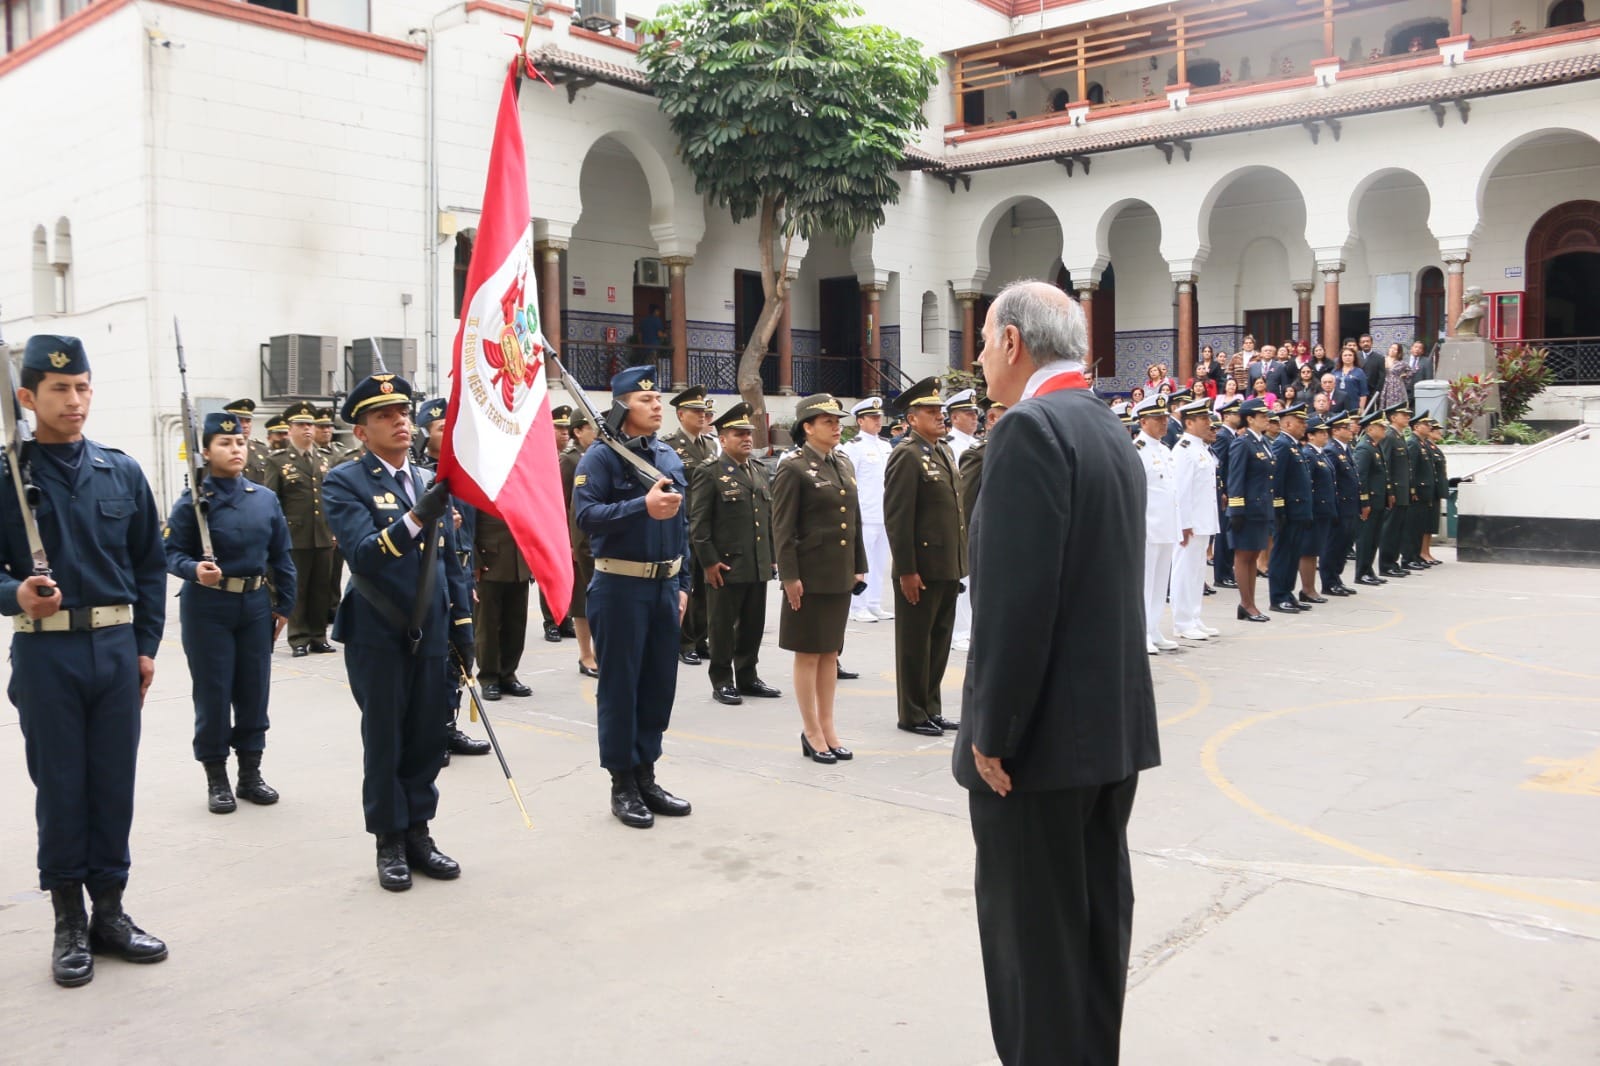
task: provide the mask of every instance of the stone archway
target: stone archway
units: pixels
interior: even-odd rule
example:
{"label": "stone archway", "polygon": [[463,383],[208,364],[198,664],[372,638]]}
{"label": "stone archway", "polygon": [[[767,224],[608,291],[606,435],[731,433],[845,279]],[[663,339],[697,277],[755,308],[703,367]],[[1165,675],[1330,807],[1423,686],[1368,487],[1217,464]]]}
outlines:
{"label": "stone archway", "polygon": [[1525,247],[1525,296],[1523,304],[1523,336],[1532,338],[1543,336],[1545,322],[1545,306],[1550,262],[1558,257],[1576,253],[1600,254],[1600,203],[1592,200],[1573,200],[1556,206],[1540,217],[1530,230]]}

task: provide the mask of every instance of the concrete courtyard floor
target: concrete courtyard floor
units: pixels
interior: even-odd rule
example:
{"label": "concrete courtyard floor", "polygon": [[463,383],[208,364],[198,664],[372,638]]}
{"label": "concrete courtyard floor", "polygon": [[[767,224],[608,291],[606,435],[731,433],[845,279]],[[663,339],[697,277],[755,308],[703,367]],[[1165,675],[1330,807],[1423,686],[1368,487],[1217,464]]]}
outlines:
{"label": "concrete courtyard floor", "polygon": [[[175,606],[145,714],[129,911],[172,946],[168,962],[145,969],[103,959],[91,986],[67,992],[49,982],[50,902],[35,890],[33,806],[13,707],[0,710],[0,1061],[8,1063],[639,1063],[655,1066],[870,1063],[970,1066],[993,1061],[974,920],[966,799],[949,775],[950,740],[929,741],[894,730],[892,624],[852,624],[844,661],[864,676],[841,685],[838,715],[855,762],[826,768],[801,759],[792,698],[726,708],[711,701],[703,669],[682,668],[662,782],[695,803],[694,816],[632,832],[611,819],[594,737],[594,683],[577,676],[575,644],[547,645],[534,626],[521,675],[537,696],[490,705],[537,828],[525,830],[493,758],[458,759],[442,773],[437,839],[465,868],[462,880],[382,893],[361,821],[359,725],[339,654],[293,660],[279,647],[266,776],[285,796],[279,806],[211,816],[189,747],[191,708]],[[1450,564],[1266,626],[1236,623],[1227,591],[1205,602],[1221,638],[1156,660],[1164,766],[1143,776],[1131,826],[1137,902],[1123,1062],[1231,1066],[1260,1063],[1568,1066],[1600,1058],[1600,572],[1457,564]],[[794,687],[772,628],[763,675],[788,693]],[[959,703],[960,669],[946,679],[947,707]]]}

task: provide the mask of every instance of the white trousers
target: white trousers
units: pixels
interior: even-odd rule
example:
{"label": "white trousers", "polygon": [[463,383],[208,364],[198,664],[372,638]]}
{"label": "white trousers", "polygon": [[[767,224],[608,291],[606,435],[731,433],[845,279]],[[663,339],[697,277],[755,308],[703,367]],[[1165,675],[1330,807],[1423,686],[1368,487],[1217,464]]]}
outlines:
{"label": "white trousers", "polygon": [[852,611],[880,609],[882,603],[881,594],[886,582],[892,580],[890,572],[890,549],[885,524],[863,524],[861,528],[864,546],[868,561],[867,588],[852,598]]}
{"label": "white trousers", "polygon": [[1179,633],[1198,631],[1201,626],[1201,610],[1205,580],[1206,552],[1209,535],[1193,535],[1188,545],[1175,547],[1170,580],[1170,595],[1174,628]]}
{"label": "white trousers", "polygon": [[1146,543],[1145,550],[1144,587],[1145,595],[1147,639],[1154,642],[1165,639],[1160,630],[1161,617],[1165,606],[1176,544],[1170,543]]}
{"label": "white trousers", "polygon": [[952,634],[952,641],[971,640],[972,614],[970,595],[970,584],[966,590],[960,593],[957,598],[955,619]]}

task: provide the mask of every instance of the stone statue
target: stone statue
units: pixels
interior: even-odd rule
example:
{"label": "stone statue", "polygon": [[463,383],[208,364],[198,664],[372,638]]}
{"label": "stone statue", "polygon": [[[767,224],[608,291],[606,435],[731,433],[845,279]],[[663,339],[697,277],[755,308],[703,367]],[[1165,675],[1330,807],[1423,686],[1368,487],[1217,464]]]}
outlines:
{"label": "stone statue", "polygon": [[1453,337],[1479,337],[1481,321],[1487,313],[1487,309],[1484,305],[1483,293],[1480,287],[1470,287],[1465,290],[1463,309],[1454,326]]}

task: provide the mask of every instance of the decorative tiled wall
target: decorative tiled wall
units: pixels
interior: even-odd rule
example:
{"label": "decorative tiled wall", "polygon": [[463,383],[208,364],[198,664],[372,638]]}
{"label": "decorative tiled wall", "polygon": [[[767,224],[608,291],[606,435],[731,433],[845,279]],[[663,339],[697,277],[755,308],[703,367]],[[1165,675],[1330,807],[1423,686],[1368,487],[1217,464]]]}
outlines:
{"label": "decorative tiled wall", "polygon": [[624,342],[635,329],[631,315],[569,310],[564,313],[565,329],[565,339],[575,341],[604,342],[606,329],[613,326],[616,330],[616,342]]}
{"label": "decorative tiled wall", "polygon": [[963,342],[963,331],[950,329],[949,334],[948,366],[952,369],[959,369],[962,364]]}
{"label": "decorative tiled wall", "polygon": [[1171,329],[1120,332],[1116,333],[1116,375],[1109,377],[1103,375],[1096,379],[1095,390],[1102,395],[1125,393],[1145,380],[1147,367],[1154,362],[1163,362],[1171,365],[1175,359],[1176,331]]}
{"label": "decorative tiled wall", "polygon": [[898,367],[901,363],[901,328],[897,325],[884,325],[880,331],[879,345],[880,357]]}
{"label": "decorative tiled wall", "polygon": [[1417,320],[1412,316],[1399,316],[1395,317],[1375,317],[1370,320],[1369,331],[1372,336],[1374,349],[1384,353],[1390,343],[1399,343],[1407,347],[1416,338]]}
{"label": "decorative tiled wall", "polygon": [[1198,342],[1200,347],[1210,344],[1216,353],[1230,355],[1239,351],[1242,346],[1243,326],[1234,324],[1204,326],[1200,327]]}
{"label": "decorative tiled wall", "polygon": [[820,332],[816,330],[798,329],[791,329],[791,351],[794,356],[809,357],[818,355],[820,350]]}
{"label": "decorative tiled wall", "polygon": [[733,351],[735,347],[735,329],[733,324],[695,320],[688,320],[687,325],[687,346],[692,349],[703,349],[715,351]]}

